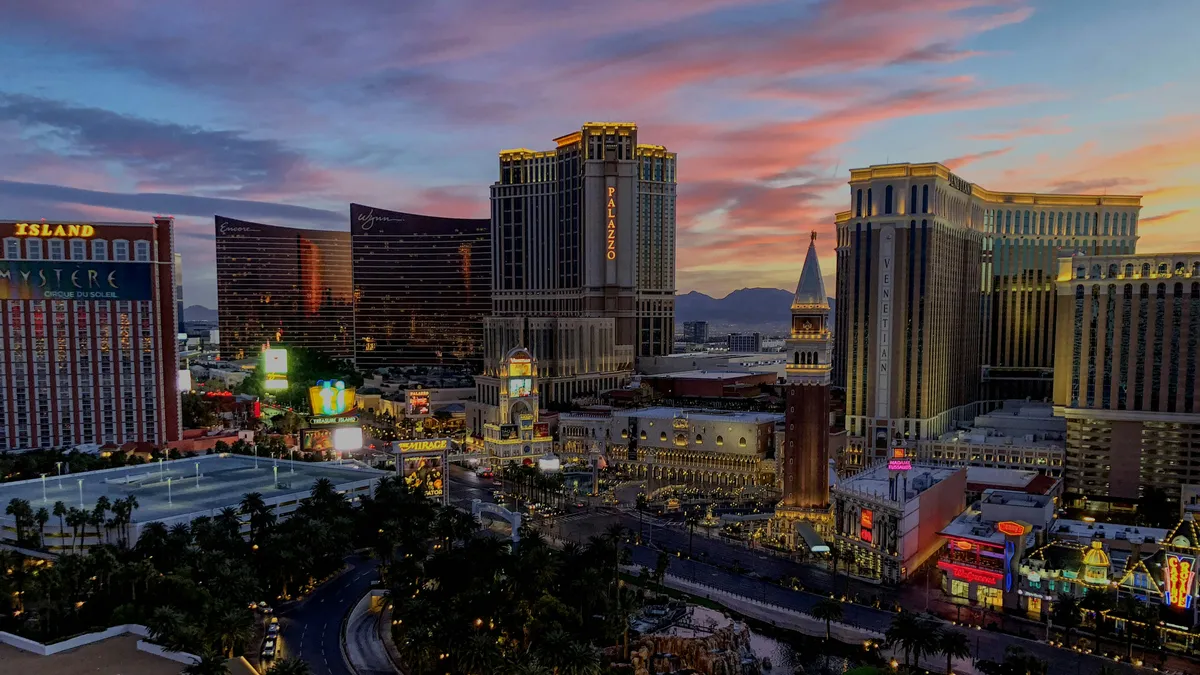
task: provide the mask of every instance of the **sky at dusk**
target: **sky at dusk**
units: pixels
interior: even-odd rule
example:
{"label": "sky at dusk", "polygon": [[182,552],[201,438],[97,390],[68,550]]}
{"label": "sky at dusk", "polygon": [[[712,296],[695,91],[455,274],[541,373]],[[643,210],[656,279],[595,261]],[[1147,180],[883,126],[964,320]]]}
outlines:
{"label": "sky at dusk", "polygon": [[1139,251],[1200,250],[1200,62],[1194,55],[1200,2],[1100,0],[838,0],[765,2],[752,0],[437,0],[208,0],[191,4],[143,0],[0,0],[0,219],[138,221],[157,213],[177,216],[177,246],[184,256],[186,302],[216,306],[212,214],[283,225],[346,230],[349,201],[432,215],[487,217],[488,187],[498,176],[496,153],[505,148],[551,149],[553,139],[591,121],[637,121],[640,140],[678,152],[678,289],[722,296],[742,286],[794,287],[810,232],[817,229],[827,278],[833,275],[833,212],[849,208],[848,169],[887,162],[942,161],[965,178],[994,190],[1145,194]]}

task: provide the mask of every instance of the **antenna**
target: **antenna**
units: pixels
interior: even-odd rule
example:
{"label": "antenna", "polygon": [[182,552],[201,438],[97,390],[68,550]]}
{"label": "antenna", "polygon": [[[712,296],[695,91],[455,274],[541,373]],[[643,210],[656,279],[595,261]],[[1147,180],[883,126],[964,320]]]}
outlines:
{"label": "antenna", "polygon": [[840,167],[840,157],[835,164],[835,168],[834,169],[831,177],[834,178],[838,177],[837,176],[838,170]]}

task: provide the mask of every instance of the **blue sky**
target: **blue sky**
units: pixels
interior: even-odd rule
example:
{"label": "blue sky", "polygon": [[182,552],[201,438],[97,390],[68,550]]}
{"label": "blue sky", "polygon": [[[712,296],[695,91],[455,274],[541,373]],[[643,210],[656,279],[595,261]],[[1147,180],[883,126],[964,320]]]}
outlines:
{"label": "blue sky", "polygon": [[1200,229],[1193,225],[1200,202],[1200,61],[1191,56],[1200,4],[1181,0],[1164,2],[973,0],[666,1],[612,0],[604,4],[553,1],[398,3],[309,0],[212,1],[188,6],[142,0],[46,1],[8,6],[0,34],[0,218],[140,220],[159,212],[178,217],[187,303],[215,304],[212,214],[305,227],[345,228],[350,201],[437,215],[484,216],[500,148],[550,148],[552,139],[592,120],[636,121],[642,140],[679,152],[678,288],[722,295],[743,286],[793,287],[810,230],[823,233],[823,268],[832,275],[832,215],[846,206],[848,168],[892,161],[946,161],[962,176],[996,190],[1144,194],[1142,251],[1200,247]]}

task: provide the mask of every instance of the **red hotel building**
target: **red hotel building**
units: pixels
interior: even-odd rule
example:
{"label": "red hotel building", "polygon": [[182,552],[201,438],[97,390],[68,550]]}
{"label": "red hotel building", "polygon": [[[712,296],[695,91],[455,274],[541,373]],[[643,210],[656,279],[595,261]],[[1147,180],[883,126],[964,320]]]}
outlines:
{"label": "red hotel building", "polygon": [[63,223],[0,221],[0,345],[0,450],[70,447],[82,444],[148,443],[159,446],[181,438],[180,398],[177,389],[177,309],[174,276],[173,218],[157,217],[146,223]]}

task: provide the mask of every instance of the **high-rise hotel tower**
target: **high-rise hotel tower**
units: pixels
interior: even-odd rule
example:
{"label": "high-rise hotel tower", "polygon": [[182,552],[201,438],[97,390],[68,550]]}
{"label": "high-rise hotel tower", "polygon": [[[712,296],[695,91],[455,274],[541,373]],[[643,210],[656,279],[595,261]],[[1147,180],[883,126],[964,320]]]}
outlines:
{"label": "high-rise hotel tower", "polygon": [[[542,376],[542,399],[551,403],[619,386],[630,375],[636,357],[669,354],[673,345],[675,274],[675,154],[660,146],[640,144],[635,123],[586,123],[581,129],[556,139],[555,150],[504,150],[499,155],[499,179],[491,188],[492,218],[492,317],[485,322],[486,374],[497,369],[502,358],[514,347],[527,347],[538,361]],[[485,377],[480,386],[481,401],[491,403],[493,392]]]}
{"label": "high-rise hotel tower", "polygon": [[966,181],[939,163],[879,165],[850,171],[851,210],[837,214],[838,249],[835,384],[846,387],[848,443],[847,466],[862,466],[885,456],[889,445],[938,437],[958,421],[972,417],[983,401],[1013,397],[1049,398],[1054,362],[1057,256],[1081,251],[1093,254],[1133,253],[1141,197],[992,192]]}

